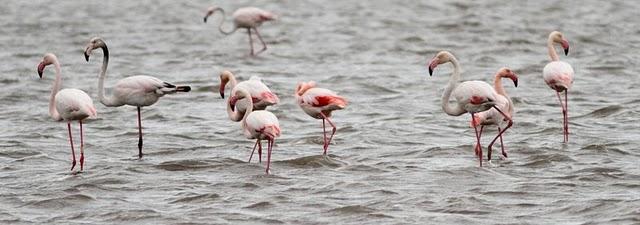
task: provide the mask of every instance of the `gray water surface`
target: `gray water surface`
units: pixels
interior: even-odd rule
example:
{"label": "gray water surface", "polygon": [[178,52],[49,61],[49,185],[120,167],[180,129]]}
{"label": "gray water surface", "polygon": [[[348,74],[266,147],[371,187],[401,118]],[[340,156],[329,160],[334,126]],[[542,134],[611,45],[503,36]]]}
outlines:
{"label": "gray water surface", "polygon": [[[242,6],[256,6],[279,14],[280,20],[263,24],[260,30],[270,49],[256,57],[249,57],[248,40],[244,30],[227,37],[217,32],[218,14],[205,25],[201,20],[211,1],[11,1],[0,4],[0,223],[49,224],[494,224],[640,224],[639,80],[638,73],[640,40],[639,3],[629,1],[215,1],[229,13]],[[516,103],[515,124],[504,136],[509,158],[504,161],[495,154],[491,165],[480,168],[473,152],[474,134],[469,125],[470,116],[451,117],[442,112],[440,97],[451,70],[449,65],[440,66],[430,78],[425,63],[441,49],[453,52],[461,63],[464,79],[492,82],[494,72],[503,65],[512,68],[521,77],[517,89],[505,81],[507,91]],[[228,121],[224,101],[217,93],[219,71],[231,69],[241,81],[257,74],[281,98],[281,104],[269,109],[279,117],[283,134],[274,147],[271,176],[264,175],[264,164],[246,163],[254,142],[243,138],[239,123]],[[173,83],[192,85],[192,92],[163,97],[156,105],[142,109],[146,157],[137,160],[136,108],[129,106],[108,109],[97,101],[97,78],[102,56],[98,50],[88,63],[84,61],[83,48],[92,36],[101,36],[110,48],[111,58],[105,87],[112,87],[118,79],[137,74],[148,74]],[[52,121],[46,108],[55,72],[49,67],[40,81],[35,70],[45,52],[56,53],[62,64],[64,86],[82,89],[94,98],[99,118],[85,122],[86,162],[84,173],[70,173],[70,151],[65,123]],[[561,30],[571,43],[571,53],[560,58],[572,65],[576,73],[574,86],[569,93],[570,142],[562,144],[561,111],[554,92],[542,80],[542,67],[549,61],[546,51],[546,37],[551,30]],[[321,123],[305,114],[295,103],[293,93],[297,82],[314,80],[348,98],[350,105],[332,116],[338,129],[327,158],[322,157]],[[494,132],[488,132],[482,142],[486,145]],[[78,125],[74,123],[74,134],[78,141]]]}

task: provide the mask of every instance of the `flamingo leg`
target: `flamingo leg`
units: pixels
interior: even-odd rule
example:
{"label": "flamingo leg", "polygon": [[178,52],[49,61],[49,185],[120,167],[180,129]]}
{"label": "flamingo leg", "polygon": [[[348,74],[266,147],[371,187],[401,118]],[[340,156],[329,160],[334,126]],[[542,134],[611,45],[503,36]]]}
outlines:
{"label": "flamingo leg", "polygon": [[568,90],[565,90],[565,96],[564,117],[565,117],[564,122],[564,128],[565,138],[565,142],[568,142],[569,138],[569,130],[568,113]]}
{"label": "flamingo leg", "polygon": [[490,152],[492,151],[492,147],[495,142],[498,138],[502,136],[503,133],[513,125],[513,121],[510,116],[507,115],[498,108],[499,107],[494,106],[492,107],[498,111],[498,112],[502,114],[502,115],[508,122],[507,126],[499,132],[496,136],[490,143],[488,147],[488,151]]}
{"label": "flamingo leg", "polygon": [[68,127],[69,139],[71,147],[72,155],[72,165],[71,170],[73,170],[76,164],[76,160],[75,156],[73,140],[72,139],[71,126],[70,122],[67,123]]}
{"label": "flamingo leg", "polygon": [[251,49],[250,54],[252,56],[256,55],[254,54],[253,41],[251,34],[251,29],[249,28],[247,28],[250,44]]}
{"label": "flamingo leg", "polygon": [[326,132],[325,124],[325,120],[323,117],[322,121],[323,135],[323,149],[325,152],[326,155],[327,148],[328,148]]}
{"label": "flamingo leg", "polygon": [[259,139],[257,139],[255,144],[254,145],[253,149],[250,155],[250,159],[249,157],[248,163],[250,163],[253,155],[259,142]]}
{"label": "flamingo leg", "polygon": [[263,40],[257,29],[257,28],[253,27],[255,28],[253,28],[256,34],[263,46],[263,48],[259,51],[256,53],[256,55],[266,50],[267,50],[267,46],[265,42]]}
{"label": "flamingo leg", "polygon": [[81,149],[79,150],[81,150],[80,161],[79,159],[80,163],[81,171],[83,170],[84,160],[84,150],[83,137],[83,133],[82,120],[79,120],[80,130]]}
{"label": "flamingo leg", "polygon": [[268,140],[268,150],[267,155],[268,153],[267,160],[266,174],[270,174],[270,166],[271,156],[273,144],[275,140],[273,137],[269,137]]}
{"label": "flamingo leg", "polygon": [[141,159],[143,155],[142,151],[143,141],[142,135],[141,117],[141,107],[139,106],[138,105],[137,110],[138,125],[139,131],[139,140],[138,144],[139,152],[139,159]]}
{"label": "flamingo leg", "polygon": [[328,147],[331,142],[331,141],[333,137],[336,132],[337,128],[336,127],[332,122],[324,113],[320,112],[320,114],[324,119],[325,120],[332,126],[332,132],[329,138],[326,142],[326,146],[324,150],[324,155],[328,154],[327,153]]}
{"label": "flamingo leg", "polygon": [[262,146],[260,141],[258,141],[258,151],[259,159],[259,163],[261,163],[262,157]]}
{"label": "flamingo leg", "polygon": [[[501,146],[502,154],[505,158],[508,158],[507,155],[505,148],[504,149],[503,138],[501,134],[499,137]],[[498,125],[498,133],[502,132],[501,131],[501,129]]]}
{"label": "flamingo leg", "polygon": [[[476,145],[475,150],[477,158],[478,156],[480,167],[482,167],[482,150],[480,142],[480,133],[477,128],[477,126],[474,126],[475,133],[476,137]],[[475,113],[471,113],[472,120],[473,124],[476,124],[476,120],[474,114]]]}
{"label": "flamingo leg", "polygon": [[567,132],[567,110],[564,104],[560,95],[560,92],[556,92],[560,105],[562,110],[563,118],[563,139],[565,143],[568,141]]}

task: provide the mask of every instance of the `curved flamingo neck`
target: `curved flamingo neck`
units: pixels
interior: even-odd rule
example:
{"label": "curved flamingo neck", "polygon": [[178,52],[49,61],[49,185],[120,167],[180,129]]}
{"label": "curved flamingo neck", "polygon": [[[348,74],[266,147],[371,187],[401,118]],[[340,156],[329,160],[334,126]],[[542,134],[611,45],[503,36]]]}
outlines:
{"label": "curved flamingo neck", "polygon": [[106,76],[106,72],[109,60],[109,53],[108,48],[105,43],[100,47],[103,51],[103,62],[101,68],[98,85],[98,93],[99,99],[102,104],[106,106],[118,106],[120,105],[116,99],[112,97],[105,97],[104,90],[104,81]]}
{"label": "curved flamingo neck", "polygon": [[559,57],[553,45],[554,42],[551,36],[548,39],[547,43],[548,53],[551,59],[551,61],[559,61]]}
{"label": "curved flamingo neck", "polygon": [[494,88],[496,92],[497,93],[503,96],[508,97],[506,92],[503,86],[502,82],[502,78],[504,78],[499,74],[501,73],[497,73],[495,76],[494,83]]}
{"label": "curved flamingo neck", "polygon": [[55,97],[58,92],[60,89],[62,84],[61,71],[61,67],[58,60],[55,58],[53,58],[53,62],[55,69],[55,76],[56,76],[51,92],[49,104],[49,115],[55,120],[62,120],[61,116],[60,115],[55,106]]}
{"label": "curved flamingo neck", "polygon": [[226,16],[225,11],[221,8],[217,8],[213,11],[220,11],[222,15],[222,19],[220,23],[219,24],[218,28],[220,32],[226,35],[229,35],[235,32],[238,28],[236,25],[232,30],[228,31],[224,31],[222,27],[226,18]]}
{"label": "curved flamingo neck", "polygon": [[[253,110],[253,102],[251,96],[249,92],[241,88],[239,88],[236,93],[236,96],[229,97],[229,99],[227,102],[227,112],[230,119],[234,121],[242,121],[242,125],[244,129],[245,127],[245,121],[247,117]],[[236,110],[233,109],[231,105],[232,98],[236,97],[240,97],[238,96],[243,96],[247,101],[248,102],[244,113],[241,113]]]}
{"label": "curved flamingo neck", "polygon": [[453,66],[453,72],[450,78],[448,85],[445,89],[442,98],[442,109],[449,115],[456,116],[464,114],[466,112],[457,102],[455,106],[450,105],[449,100],[452,93],[458,85],[461,78],[460,71],[460,67],[458,62],[456,58],[452,55],[450,55],[450,61]]}

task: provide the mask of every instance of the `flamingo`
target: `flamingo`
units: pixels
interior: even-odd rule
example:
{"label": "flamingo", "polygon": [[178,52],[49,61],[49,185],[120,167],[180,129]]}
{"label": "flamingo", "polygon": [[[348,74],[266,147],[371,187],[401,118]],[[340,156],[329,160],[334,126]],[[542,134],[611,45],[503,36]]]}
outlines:
{"label": "flamingo", "polygon": [[[298,84],[296,89],[295,96],[299,105],[303,110],[306,113],[312,117],[318,119],[322,119],[323,135],[324,136],[323,140],[324,142],[323,147],[324,151],[323,156],[327,154],[328,147],[337,129],[333,122],[329,119],[333,110],[340,110],[345,108],[347,104],[347,100],[343,97],[339,96],[331,90],[315,87],[316,83],[313,81],[308,82],[303,82]],[[329,138],[327,140],[325,120],[332,126],[332,132]]]}
{"label": "flamingo", "polygon": [[[545,82],[551,89],[555,90],[563,113],[563,124],[564,142],[567,143],[569,134],[568,127],[568,99],[567,94],[573,82],[574,71],[570,64],[559,60],[559,56],[554,48],[554,43],[559,43],[564,50],[565,55],[568,55],[569,49],[569,42],[564,38],[562,32],[554,31],[549,34],[547,43],[548,53],[552,61],[546,65],[543,70],[543,77]],[[560,95],[559,94],[564,91],[564,105]]]}
{"label": "flamingo", "polygon": [[220,73],[220,79],[221,83],[219,89],[220,96],[224,99],[224,94],[225,86],[229,83],[232,89],[229,101],[233,101],[236,102],[235,109],[238,113],[234,113],[228,114],[230,119],[237,122],[240,121],[245,113],[249,100],[237,100],[236,89],[242,88],[250,92],[254,110],[263,110],[268,106],[276,104],[279,102],[278,97],[263,83],[259,77],[253,76],[248,81],[237,82],[234,75],[229,71],[226,70]]}
{"label": "flamingo", "polygon": [[84,91],[72,88],[67,88],[60,90],[62,85],[61,68],[57,57],[51,53],[47,53],[39,64],[37,68],[38,75],[42,80],[43,72],[46,66],[53,64],[55,68],[55,72],[56,78],[54,82],[49,103],[49,114],[55,121],[59,121],[63,120],[67,122],[67,126],[69,134],[69,141],[71,146],[72,158],[72,172],[76,164],[76,160],[71,130],[71,122],[75,120],[79,121],[80,131],[80,138],[81,142],[80,149],[80,170],[83,171],[84,159],[84,147],[82,121],[83,120],[89,117],[96,117],[97,113],[92,100]]}
{"label": "flamingo", "polygon": [[108,107],[117,107],[125,105],[137,106],[137,113],[139,137],[138,148],[139,152],[138,155],[141,159],[143,155],[142,150],[143,145],[141,119],[141,107],[153,105],[158,99],[166,94],[172,94],[178,92],[188,92],[191,90],[190,86],[177,86],[163,81],[154,77],[142,75],[132,76],[119,80],[113,89],[113,95],[109,97],[105,97],[104,92],[104,80],[106,76],[106,71],[109,59],[109,52],[107,46],[103,40],[98,37],[93,37],[86,47],[84,53],[87,63],[90,55],[94,49],[101,48],[104,55],[101,70],[99,75],[98,90],[99,99],[102,104]]}
{"label": "flamingo", "polygon": [[[278,118],[272,113],[265,110],[253,111],[253,104],[251,101],[251,96],[250,92],[243,88],[236,88],[236,95],[238,100],[247,99],[248,102],[246,110],[242,118],[242,127],[245,137],[249,139],[257,139],[249,159],[249,163],[258,145],[258,153],[261,162],[262,155],[261,157],[262,149],[261,140],[268,140],[267,146],[268,152],[267,161],[266,174],[270,174],[270,163],[272,148],[276,138],[280,136],[280,128]],[[239,113],[232,110],[235,108],[235,101],[228,101],[227,106],[227,110],[229,114],[234,114]]]}
{"label": "flamingo", "polygon": [[[491,142],[490,147],[513,123],[511,117],[503,112],[496,105],[497,94],[490,85],[485,82],[479,81],[467,81],[460,83],[460,68],[457,59],[449,51],[440,51],[428,64],[429,74],[432,75],[434,70],[437,66],[448,62],[452,63],[454,69],[448,84],[444,91],[442,98],[442,108],[447,115],[455,116],[459,116],[465,113],[470,113],[475,125],[475,114],[481,112],[486,111],[492,108],[496,109],[508,122],[507,126],[503,130],[499,132],[495,139]],[[475,151],[478,158],[481,167],[482,165],[482,149],[480,145],[480,134],[476,126],[474,127],[476,138],[476,146]],[[453,105],[450,105],[449,100],[452,94],[455,97],[457,102]]]}
{"label": "flamingo", "polygon": [[[494,89],[497,93],[495,101],[496,103],[495,107],[500,108],[501,111],[513,118],[514,108],[513,103],[507,94],[502,84],[502,78],[508,78],[512,80],[516,88],[519,81],[517,75],[511,70],[509,68],[503,67],[495,74],[494,85]],[[476,118],[470,122],[472,127],[480,126],[480,135],[481,137],[485,125],[497,125],[499,134],[501,131],[501,124],[505,121],[503,116],[495,109],[489,109],[489,110],[477,113],[473,116]],[[502,136],[499,136],[503,156],[507,159],[507,154],[504,148]],[[492,148],[493,142],[488,148],[488,160],[491,160]]]}
{"label": "flamingo", "polygon": [[[263,40],[257,29],[263,22],[277,19],[276,15],[270,12],[254,7],[246,7],[237,9],[232,15],[233,19],[234,25],[233,29],[229,31],[225,31],[221,28],[226,18],[224,10],[219,7],[213,6],[208,8],[206,14],[204,18],[204,23],[206,23],[209,16],[213,15],[216,11],[220,11],[223,16],[218,28],[220,32],[226,35],[230,35],[240,28],[246,28],[249,36],[250,45],[251,49],[250,55],[254,56],[266,50],[267,46]],[[261,50],[254,54],[253,40],[251,30],[253,29],[263,46]]]}

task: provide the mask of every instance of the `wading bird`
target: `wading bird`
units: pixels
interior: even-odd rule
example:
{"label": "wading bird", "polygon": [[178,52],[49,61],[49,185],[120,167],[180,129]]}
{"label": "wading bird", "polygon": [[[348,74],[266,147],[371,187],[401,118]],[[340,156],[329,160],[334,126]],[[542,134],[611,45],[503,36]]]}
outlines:
{"label": "wading bird", "polygon": [[251,102],[251,94],[246,90],[238,87],[236,95],[237,96],[236,100],[228,101],[227,106],[227,110],[229,114],[238,113],[233,110],[237,101],[245,99],[250,101],[242,118],[242,127],[245,137],[249,139],[256,139],[256,142],[253,148],[249,161],[249,163],[256,149],[256,145],[258,148],[259,160],[261,161],[262,155],[261,157],[262,149],[261,140],[267,140],[267,162],[266,173],[270,174],[270,165],[272,149],[275,139],[280,136],[280,128],[278,119],[274,114],[265,110],[253,111],[253,105]]}
{"label": "wading bird", "polygon": [[[223,30],[222,26],[225,20],[226,15],[223,9],[219,7],[213,6],[208,8],[204,20],[205,24],[209,16],[213,15],[216,11],[220,11],[223,16],[218,28],[220,32],[226,35],[230,35],[240,28],[246,28],[248,33],[250,44],[251,50],[250,54],[253,56],[258,54],[266,50],[267,46],[259,33],[257,28],[262,25],[263,22],[277,19],[276,15],[272,13],[258,8],[252,7],[246,7],[237,9],[232,15],[233,19],[234,26],[232,30],[228,31]],[[261,50],[254,54],[253,39],[251,31],[253,29],[256,35],[259,39],[263,46]]]}
{"label": "wading bird", "polygon": [[[519,80],[517,76],[510,68],[503,67],[495,74],[494,85],[494,89],[497,94],[495,100],[496,104],[495,107],[499,108],[503,112],[513,119],[514,111],[513,102],[507,94],[502,84],[502,78],[508,78],[512,80],[516,88]],[[470,121],[472,127],[480,126],[480,135],[481,137],[485,125],[496,125],[499,133],[502,131],[501,126],[505,120],[501,113],[493,108],[485,111],[474,114],[475,120]],[[507,158],[507,154],[504,147],[502,135],[499,136],[502,153],[505,158]],[[493,143],[491,143],[488,148],[488,154],[487,156],[489,161],[491,160],[492,148]]]}
{"label": "wading bird", "polygon": [[[470,112],[473,123],[475,124],[475,114],[493,108],[497,110],[508,122],[507,126],[501,131],[491,143],[494,143],[496,139],[504,133],[508,128],[512,126],[512,122],[511,118],[494,105],[496,105],[497,94],[490,85],[485,82],[479,81],[467,81],[460,83],[461,76],[459,63],[455,57],[450,52],[444,51],[440,51],[428,64],[429,74],[432,75],[434,70],[438,65],[450,62],[453,66],[453,71],[448,84],[444,91],[442,98],[442,108],[448,115],[457,116]],[[476,138],[476,146],[475,151],[479,161],[481,167],[482,165],[482,149],[480,143],[480,134],[476,126],[474,127]],[[452,105],[449,102],[452,95],[456,98],[456,103]]]}
{"label": "wading bird", "polygon": [[[560,44],[564,50],[565,55],[568,55],[569,49],[569,42],[564,38],[562,32],[554,31],[549,34],[547,42],[548,53],[552,61],[546,65],[543,70],[543,76],[544,80],[549,87],[556,91],[557,96],[562,110],[563,118],[563,123],[564,143],[568,142],[569,131],[568,128],[568,92],[573,82],[574,71],[570,64],[559,60],[559,56],[554,48],[554,43]],[[564,92],[564,104],[560,95],[561,92]]]}
{"label": "wading bird", "polygon": [[[299,105],[303,110],[306,113],[312,117],[318,119],[322,119],[323,135],[324,142],[323,147],[324,151],[323,154],[326,155],[330,143],[337,129],[330,119],[332,111],[344,109],[347,104],[347,100],[343,97],[339,96],[331,90],[315,87],[316,83],[313,81],[308,82],[303,82],[298,84],[296,89],[295,96]],[[332,126],[332,132],[329,138],[327,138],[325,120]]]}
{"label": "wading bird", "polygon": [[[276,104],[279,102],[278,97],[263,83],[259,77],[253,76],[248,80],[240,82],[237,82],[232,72],[224,70],[220,75],[220,82],[219,92],[221,97],[224,98],[225,86],[229,83],[231,90],[231,94],[228,101],[236,101],[234,113],[228,115],[230,120],[235,121],[240,121],[244,115],[247,105],[250,101],[253,102],[253,110],[263,110],[268,106]],[[237,100],[236,91],[239,87],[246,90],[251,94],[251,100],[247,99]]]}
{"label": "wading bird", "polygon": [[68,88],[60,90],[62,85],[61,68],[57,57],[51,53],[47,53],[37,67],[37,71],[40,78],[42,78],[43,72],[46,66],[53,64],[55,68],[55,75],[56,77],[52,89],[49,104],[49,114],[54,120],[59,121],[64,120],[67,124],[69,135],[69,141],[71,146],[72,160],[72,165],[71,170],[73,170],[76,164],[76,159],[75,155],[71,129],[71,122],[75,120],[79,121],[80,131],[80,170],[83,171],[84,159],[84,148],[82,120],[91,117],[96,117],[97,113],[92,100],[84,91],[78,89]]}
{"label": "wading bird", "polygon": [[101,39],[97,37],[91,39],[84,51],[85,58],[88,63],[90,54],[94,49],[101,48],[104,55],[98,83],[98,93],[100,102],[107,107],[116,107],[128,105],[137,107],[139,138],[138,147],[139,151],[138,155],[141,159],[143,155],[142,150],[143,145],[141,119],[141,107],[153,105],[158,99],[166,94],[172,94],[178,92],[187,92],[192,89],[188,86],[177,86],[163,81],[154,77],[142,75],[131,76],[120,80],[114,85],[112,96],[105,98],[104,91],[104,82],[106,75],[106,71],[109,59],[109,53],[106,43]]}

